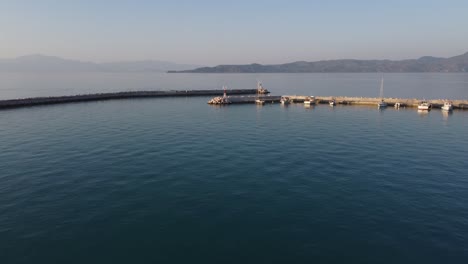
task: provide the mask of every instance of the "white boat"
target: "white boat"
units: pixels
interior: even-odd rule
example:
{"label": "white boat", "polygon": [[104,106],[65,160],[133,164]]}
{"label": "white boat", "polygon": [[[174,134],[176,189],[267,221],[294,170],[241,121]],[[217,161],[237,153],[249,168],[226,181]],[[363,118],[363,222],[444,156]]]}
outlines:
{"label": "white boat", "polygon": [[262,100],[260,96],[260,94],[263,94],[264,89],[261,82],[257,81],[257,97],[255,101],[255,103],[259,105],[263,105],[265,104],[265,100]]}
{"label": "white boat", "polygon": [[378,108],[383,108],[387,107],[387,104],[383,99],[377,104]]}
{"label": "white boat", "polygon": [[265,95],[269,93],[269,91],[263,87],[262,82],[258,81],[257,82],[257,94],[260,94]]}
{"label": "white boat", "polygon": [[257,104],[260,105],[264,105],[265,103],[265,101],[258,98],[255,100],[256,105]]}
{"label": "white boat", "polygon": [[384,101],[383,96],[383,90],[384,82],[383,75],[381,79],[380,95],[381,101],[377,104],[378,108],[382,108],[387,107],[387,103]]}
{"label": "white boat", "polygon": [[431,110],[432,106],[433,105],[425,100],[424,100],[422,101],[418,104],[418,110],[424,111],[428,111]]}
{"label": "white boat", "polygon": [[441,110],[446,111],[448,112],[453,110],[453,107],[451,102],[447,101],[443,103],[445,104],[441,107]]}
{"label": "white boat", "polygon": [[336,103],[335,99],[333,99],[329,101],[329,105],[331,106],[335,106],[336,104]]}
{"label": "white boat", "polygon": [[313,96],[309,96],[305,98],[304,103],[306,105],[310,105],[315,104],[315,97]]}
{"label": "white boat", "polygon": [[394,106],[395,108],[399,109],[401,107],[401,103],[400,102],[396,102]]}
{"label": "white boat", "polygon": [[281,97],[280,102],[281,104],[286,105],[290,103],[290,101],[288,97]]}

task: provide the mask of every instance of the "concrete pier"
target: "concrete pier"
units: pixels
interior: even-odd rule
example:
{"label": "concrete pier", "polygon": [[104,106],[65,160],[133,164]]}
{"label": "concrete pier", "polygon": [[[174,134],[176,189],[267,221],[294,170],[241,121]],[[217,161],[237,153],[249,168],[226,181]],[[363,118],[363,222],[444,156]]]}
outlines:
{"label": "concrete pier", "polygon": [[216,97],[212,99],[207,103],[210,104],[220,105],[231,104],[240,104],[255,103],[255,100],[258,98],[265,101],[265,103],[279,103],[281,98],[281,96],[277,96],[261,95],[260,96],[254,95],[248,95],[244,96],[234,96],[220,97]]}
{"label": "concrete pier", "polygon": [[[381,98],[362,97],[324,96],[315,96],[315,104],[329,104],[330,101],[334,99],[336,104],[347,105],[371,105],[376,106],[381,100]],[[230,104],[255,103],[256,96],[229,96],[225,97],[217,97],[213,99],[215,101],[211,101],[208,103],[217,104]],[[291,103],[302,103],[307,99],[314,96],[296,95],[292,95],[274,96],[264,95],[259,97],[267,103],[279,103],[282,97],[288,98]],[[416,108],[422,99],[394,98],[383,98],[389,107],[393,107],[396,103],[400,103],[400,107],[414,107]],[[468,100],[459,100],[438,99],[434,100],[426,100],[432,104],[432,108],[441,108],[444,104],[445,101],[451,101],[454,109],[463,109],[468,110]],[[220,102],[218,103],[212,103],[214,102]],[[214,99],[219,99],[218,101]]]}
{"label": "concrete pier", "polygon": [[[107,93],[91,94],[67,96],[47,97],[41,97],[18,99],[0,100],[0,109],[25,107],[41,105],[70,103],[91,101],[112,100],[121,99],[140,98],[163,97],[213,96],[221,95],[225,92],[229,95],[239,95],[256,94],[258,89],[232,89],[230,90],[182,90],[160,91],[133,91],[125,92]],[[264,93],[269,93],[266,89]]]}
{"label": "concrete pier", "polygon": [[[334,98],[337,104],[352,105],[377,105],[377,103],[381,101],[381,98],[359,97],[345,97],[321,96],[316,96],[317,103],[328,104]],[[403,98],[383,98],[389,107],[393,107],[396,103],[400,103],[400,107],[414,107],[416,108],[422,99],[418,99],[414,98],[413,99]],[[451,101],[454,109],[463,109],[468,110],[468,100],[461,100],[439,99],[435,99],[431,100],[426,100],[431,103],[433,108],[441,108],[444,104],[445,101]]]}
{"label": "concrete pier", "polygon": [[[40,105],[70,103],[92,101],[109,100],[139,98],[164,97],[180,97],[203,96],[218,96],[213,99],[223,98],[219,104],[232,104],[253,103],[259,97],[267,103],[279,103],[282,97],[287,97],[292,103],[303,103],[306,98],[313,97],[309,95],[294,95],[272,96],[268,95],[269,91],[263,90],[264,94],[258,95],[258,89],[239,89],[223,90],[219,89],[217,90],[182,90],[160,91],[137,91],[78,95],[50,97],[42,97],[18,99],[0,100],[0,109],[24,107]],[[315,96],[315,104],[327,104],[334,99],[337,104],[348,105],[376,105],[382,98],[360,97],[326,96]],[[390,108],[399,102],[402,107],[417,107],[419,103],[422,99],[394,98],[383,98]],[[454,109],[463,109],[468,110],[468,100],[457,100],[438,99],[434,100],[428,100],[432,105],[433,108],[441,108],[445,101],[451,101]],[[227,97],[222,96],[226,91]]]}

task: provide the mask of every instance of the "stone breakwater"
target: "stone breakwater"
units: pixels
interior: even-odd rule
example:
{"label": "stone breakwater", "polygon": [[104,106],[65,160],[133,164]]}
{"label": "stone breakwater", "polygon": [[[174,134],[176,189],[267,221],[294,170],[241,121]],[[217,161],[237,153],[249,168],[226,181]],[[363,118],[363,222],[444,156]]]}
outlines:
{"label": "stone breakwater", "polygon": [[[338,96],[334,97],[330,96],[316,96],[318,103],[327,103],[334,99],[337,104],[356,105],[377,105],[378,102],[380,102],[381,98],[359,97],[344,97]],[[444,102],[449,101],[452,103],[454,109],[463,109],[468,110],[468,100],[462,100],[440,99],[434,99],[430,100],[426,100],[435,108],[441,108],[444,104]],[[406,98],[384,98],[384,100],[389,106],[393,106],[399,102],[401,107],[417,107],[422,100],[414,98],[410,99]]]}
{"label": "stone breakwater", "polygon": [[218,97],[212,98],[212,99],[208,101],[208,104],[218,105],[235,104],[240,104],[255,103],[255,100],[258,99],[264,100],[267,103],[279,103],[281,98],[281,96],[271,96],[267,95],[251,96],[245,95],[247,96],[236,96]]}
{"label": "stone breakwater", "polygon": [[[160,91],[133,91],[123,92],[107,93],[89,94],[65,96],[43,97],[28,98],[18,99],[0,100],[0,109],[25,107],[41,105],[70,103],[94,101],[123,99],[140,98],[165,97],[173,97],[196,96],[216,96],[221,95],[225,92],[230,95],[237,95],[256,94],[258,89],[232,89],[230,90],[182,90]],[[270,93],[267,90],[266,93]]]}
{"label": "stone breakwater", "polygon": [[[287,98],[290,103],[303,103],[308,98],[312,98],[312,96],[296,95],[290,95],[276,96],[264,95],[262,96],[238,96],[216,97],[207,102],[210,104],[218,105],[231,104],[254,103],[256,99],[259,98],[263,100],[267,103],[279,103],[282,98]],[[331,100],[335,100],[336,104],[347,105],[369,105],[376,106],[381,100],[381,98],[361,97],[326,96],[315,96],[314,104],[328,104]],[[433,100],[426,100],[432,104],[432,108],[441,108],[446,101],[450,101],[454,109],[459,109],[468,110],[468,100],[431,99]],[[400,107],[417,107],[422,100],[422,99],[392,98],[384,98],[384,100],[389,106],[393,106],[399,102]]]}

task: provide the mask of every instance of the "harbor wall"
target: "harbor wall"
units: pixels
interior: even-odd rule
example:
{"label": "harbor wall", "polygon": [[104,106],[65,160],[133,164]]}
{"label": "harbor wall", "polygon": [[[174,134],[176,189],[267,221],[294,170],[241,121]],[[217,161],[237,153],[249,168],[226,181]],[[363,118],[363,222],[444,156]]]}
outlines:
{"label": "harbor wall", "polygon": [[[110,93],[87,94],[81,95],[27,98],[19,99],[0,100],[0,109],[26,107],[40,105],[57,104],[81,102],[124,99],[139,98],[166,97],[181,97],[204,96],[223,96],[224,90],[219,89],[217,90],[182,90],[160,91],[134,91]],[[382,98],[360,97],[326,96],[315,96],[316,104],[327,104],[334,98],[337,104],[350,105],[376,105]],[[255,103],[257,89],[233,89],[226,90],[230,103],[236,104],[249,103]],[[417,107],[421,99],[395,98],[384,98],[385,102],[390,106],[394,106],[396,103],[400,103],[402,107]],[[448,100],[451,101],[454,109],[464,109],[468,110],[468,100]],[[276,103],[280,102],[281,96],[260,95],[266,103]],[[283,95],[283,97],[288,97],[297,103],[301,103],[309,96],[291,95]],[[428,100],[435,108],[440,108],[447,99]]]}
{"label": "harbor wall", "polygon": [[[381,98],[363,97],[323,96],[315,96],[315,104],[327,104],[334,99],[337,104],[346,105],[369,105],[376,106],[381,100]],[[303,103],[306,98],[309,98],[313,96],[293,95],[273,96],[267,95],[259,97],[267,103],[279,103],[282,96],[285,97],[294,103]],[[384,100],[388,106],[393,106],[397,103],[400,103],[400,107],[417,107],[421,100],[415,98],[411,99],[405,98],[384,98]],[[433,108],[441,108],[444,104],[445,101],[451,101],[454,109],[463,109],[468,110],[468,100],[457,100],[437,99],[435,100],[428,100],[432,105]],[[228,103],[221,102],[218,104],[231,104],[254,103],[258,96],[251,95],[249,96],[227,96]],[[216,98],[222,98],[221,96]]]}
{"label": "harbor wall", "polygon": [[[352,97],[330,96],[317,96],[316,99],[318,103],[322,103],[327,104],[334,98],[337,104],[356,105],[377,105],[377,103],[381,101],[381,98],[361,97]],[[397,103],[400,103],[401,107],[417,107],[422,99],[412,98],[384,98],[384,100],[389,106],[393,106]],[[431,100],[426,100],[432,104],[433,108],[441,108],[444,104],[445,101],[451,101],[454,109],[468,109],[468,100],[458,100],[436,99]]]}
{"label": "harbor wall", "polygon": [[[40,105],[57,104],[92,101],[111,100],[121,99],[140,98],[165,97],[210,96],[219,96],[224,94],[224,90],[172,90],[170,91],[132,91],[124,92],[106,93],[90,94],[66,96],[43,97],[27,98],[18,99],[0,100],[0,109],[26,107]],[[225,91],[229,95],[238,95],[255,94],[257,93],[257,89],[233,89]]]}
{"label": "harbor wall", "polygon": [[230,102],[235,104],[250,103],[255,103],[255,100],[258,98],[265,101],[265,103],[279,103],[281,98],[281,96],[272,96],[266,95],[264,96],[228,96],[228,98]]}

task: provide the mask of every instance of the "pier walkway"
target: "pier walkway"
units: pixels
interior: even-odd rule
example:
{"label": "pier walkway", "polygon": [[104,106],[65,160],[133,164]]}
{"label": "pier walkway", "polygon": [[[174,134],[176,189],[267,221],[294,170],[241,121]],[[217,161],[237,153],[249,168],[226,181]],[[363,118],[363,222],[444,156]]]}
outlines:
{"label": "pier walkway", "polygon": [[[216,90],[181,90],[159,91],[135,91],[108,93],[47,97],[41,97],[18,99],[0,100],[0,109],[14,108],[53,104],[57,104],[81,102],[94,101],[124,99],[162,97],[181,97],[204,96],[218,96],[214,98],[226,98],[221,104],[231,104],[254,103],[258,96],[267,103],[279,103],[282,97],[288,97],[293,103],[302,103],[307,98],[312,96],[293,95],[273,96],[268,95],[269,91],[264,90],[264,94],[258,95],[258,89],[237,89],[225,90],[220,89]],[[334,99],[337,104],[348,105],[376,105],[382,98],[360,97],[326,96],[315,96],[315,103],[320,104],[327,104]],[[437,100],[427,100],[432,104],[433,108],[441,108],[445,101],[451,101],[454,109],[461,109],[468,110],[468,100],[435,99]],[[391,107],[400,102],[400,107],[417,107],[421,99],[393,98],[384,98],[385,102]],[[225,97],[221,97],[225,91],[229,95]]]}
{"label": "pier walkway", "polygon": [[[359,97],[337,97],[327,96],[323,97],[321,96],[317,96],[316,99],[319,103],[323,103],[328,104],[330,100],[335,99],[337,104],[354,105],[377,105],[377,103],[381,101],[381,98]],[[454,109],[463,109],[468,110],[468,100],[462,100],[440,99],[434,99],[430,100],[426,100],[431,103],[433,108],[441,108],[444,104],[445,101],[451,101]],[[416,108],[422,99],[418,99],[414,98],[413,99],[403,98],[384,98],[384,101],[391,107],[400,102],[400,107],[414,107]]]}
{"label": "pier walkway", "polygon": [[[223,90],[219,89],[217,90],[181,90],[159,91],[134,91],[122,92],[108,93],[90,94],[66,96],[44,97],[27,98],[19,99],[0,100],[0,109],[25,107],[41,105],[71,103],[92,101],[111,100],[122,99],[141,98],[164,97],[181,97],[204,96],[217,96],[222,95],[225,91],[231,95],[239,95],[256,94],[258,89],[239,89]],[[264,93],[269,93],[266,89]]]}
{"label": "pier walkway", "polygon": [[[335,98],[336,104],[347,105],[371,105],[376,106],[381,100],[381,98],[362,97],[324,96],[315,96],[315,104],[327,104]],[[259,97],[267,103],[279,103],[282,97],[288,98],[291,103],[303,103],[305,99],[314,96],[292,95],[274,96],[264,95]],[[396,103],[400,103],[400,107],[414,107],[416,108],[422,99],[392,98],[383,98],[389,107],[393,107]],[[433,108],[441,108],[444,104],[445,101],[451,101],[454,109],[461,109],[468,110],[468,100],[459,100],[439,99],[434,100],[428,100],[432,105]],[[219,101],[213,104],[231,104],[254,103],[257,96],[252,95],[250,96],[227,96],[225,101]],[[219,99],[224,97],[215,97]]]}

